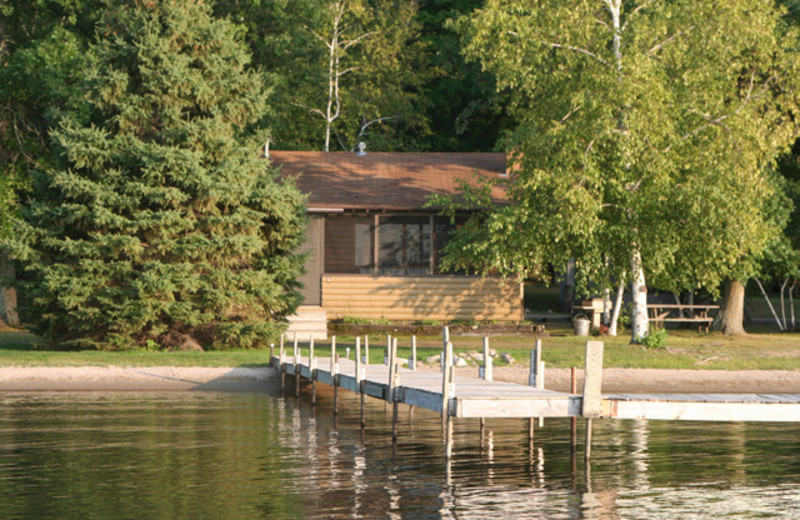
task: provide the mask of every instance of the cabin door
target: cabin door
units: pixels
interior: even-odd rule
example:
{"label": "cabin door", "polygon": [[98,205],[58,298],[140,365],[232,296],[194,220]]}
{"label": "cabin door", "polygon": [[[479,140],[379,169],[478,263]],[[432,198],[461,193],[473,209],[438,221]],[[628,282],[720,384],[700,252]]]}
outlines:
{"label": "cabin door", "polygon": [[308,257],[305,265],[306,273],[298,279],[304,286],[300,293],[304,296],[303,305],[310,305],[317,306],[321,305],[321,278],[324,267],[324,216],[311,216],[307,225],[306,232],[307,239],[300,251],[304,253],[308,251]]}

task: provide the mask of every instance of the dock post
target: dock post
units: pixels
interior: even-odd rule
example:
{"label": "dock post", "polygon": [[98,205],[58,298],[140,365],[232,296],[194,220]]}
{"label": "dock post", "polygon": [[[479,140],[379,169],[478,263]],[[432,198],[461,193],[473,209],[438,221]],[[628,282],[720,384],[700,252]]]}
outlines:
{"label": "dock post", "polygon": [[293,358],[294,364],[295,386],[295,397],[299,397],[300,391],[300,372],[299,365],[300,357],[299,353],[298,344],[297,334],[295,332],[294,337],[294,345]]}
{"label": "dock post", "polygon": [[365,334],[364,339],[364,364],[365,366],[369,365],[369,336]]}
{"label": "dock post", "polygon": [[330,369],[332,384],[334,391],[334,418],[338,412],[337,405],[338,407],[338,380],[337,376],[338,370],[338,356],[336,352],[336,336],[331,336],[331,346]]}
{"label": "dock post", "polygon": [[604,343],[599,341],[587,341],[586,346],[586,353],[582,407],[582,416],[587,419],[586,426],[586,445],[585,458],[588,460],[591,456],[592,424],[592,419],[600,417],[602,413],[602,396],[601,392],[602,382],[602,371]]}
{"label": "dock post", "polygon": [[[571,450],[574,452],[576,448],[577,440],[577,420],[575,417],[571,417]],[[576,367],[571,367],[571,394],[576,394],[577,390]]]}
{"label": "dock post", "polygon": [[311,381],[312,393],[311,402],[313,408],[316,403],[316,378],[317,380],[316,359],[314,345],[314,338],[310,336],[309,345],[309,366]]}
{"label": "dock post", "polygon": [[[535,345],[534,349],[530,351],[529,385],[538,389],[543,389],[543,384],[541,371],[542,365],[541,359],[542,349],[542,343],[540,339],[535,340]],[[529,440],[532,444],[534,435],[534,419],[532,416],[529,420]],[[541,416],[539,419],[540,427],[543,426]]]}
{"label": "dock post", "polygon": [[484,336],[483,341],[483,365],[479,369],[479,378],[484,380],[491,381],[493,380],[493,359],[491,358],[489,344],[489,338]]}
{"label": "dock post", "polygon": [[390,352],[390,362],[389,371],[390,375],[389,388],[389,397],[393,406],[393,425],[392,436],[394,442],[397,438],[398,410],[399,404],[397,400],[396,390],[399,385],[399,380],[400,376],[399,371],[399,365],[397,357],[397,338],[393,338],[392,345]]}
{"label": "dock post", "polygon": [[384,364],[389,364],[388,354],[392,347],[392,336],[388,334],[387,335],[387,346],[385,351],[384,352]]}
{"label": "dock post", "polygon": [[447,345],[450,343],[450,339],[449,326],[446,325],[442,327],[443,345],[442,352],[440,360],[441,369],[443,374],[447,374],[445,367],[444,359],[446,356]]}
{"label": "dock post", "polygon": [[270,342],[269,366],[273,364],[273,358],[274,356],[275,344]]}
{"label": "dock post", "polygon": [[362,379],[361,372],[362,367],[361,352],[361,340],[360,336],[355,336],[355,368],[356,388],[356,392],[360,392],[360,384]]}
{"label": "dock post", "polygon": [[450,381],[451,377],[451,368],[453,368],[453,357],[452,344],[448,342],[445,346],[444,359],[444,363],[442,391],[442,401],[441,416],[443,420],[449,417],[449,402],[451,397],[451,393],[454,393],[454,382]]}
{"label": "dock post", "polygon": [[412,351],[411,355],[409,359],[409,370],[416,370],[417,351],[417,347],[416,336],[412,334],[411,341],[411,347]]}
{"label": "dock post", "polygon": [[365,369],[362,362],[361,351],[361,339],[359,335],[355,339],[355,364],[356,392],[360,394],[360,420],[362,432],[365,426],[365,400],[364,389]]}
{"label": "dock post", "polygon": [[285,355],[284,336],[282,333],[280,337],[279,358],[279,367],[281,375],[281,391],[283,395],[285,392],[286,366]]}

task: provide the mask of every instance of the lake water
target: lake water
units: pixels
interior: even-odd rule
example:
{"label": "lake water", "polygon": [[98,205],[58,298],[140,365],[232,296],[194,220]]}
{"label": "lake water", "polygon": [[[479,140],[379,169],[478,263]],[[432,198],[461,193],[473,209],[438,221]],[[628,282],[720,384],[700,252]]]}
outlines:
{"label": "lake water", "polygon": [[340,398],[340,414],[334,424],[331,393],[323,390],[313,410],[307,394],[297,400],[272,393],[0,393],[0,519],[251,519],[450,518],[633,519],[800,518],[800,424],[595,421],[592,463],[588,467],[583,458],[583,424],[580,420],[577,456],[571,456],[569,420],[547,420],[529,448],[526,420],[489,420],[482,436],[478,420],[455,420],[454,457],[445,463],[440,417],[430,412],[401,407],[399,437],[396,447],[391,442],[391,416],[378,401],[369,403],[365,435],[360,432],[357,398]]}

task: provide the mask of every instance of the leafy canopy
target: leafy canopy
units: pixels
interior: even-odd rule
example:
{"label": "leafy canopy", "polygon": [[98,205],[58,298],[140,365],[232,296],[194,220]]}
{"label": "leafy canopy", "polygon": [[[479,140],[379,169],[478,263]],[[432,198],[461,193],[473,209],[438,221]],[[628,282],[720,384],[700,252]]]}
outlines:
{"label": "leafy canopy", "polygon": [[797,32],[783,21],[783,10],[763,0],[670,0],[489,0],[485,7],[460,20],[460,29],[469,42],[465,52],[497,77],[499,87],[511,92],[511,112],[519,123],[507,141],[514,169],[507,189],[514,203],[492,213],[485,224],[472,223],[450,249],[452,265],[478,262],[484,270],[519,273],[550,262],[558,266],[575,257],[585,278],[604,284],[623,275],[634,252],[642,253],[644,272],[662,288],[676,290],[703,285],[713,289],[747,256],[757,257],[777,230],[761,211],[773,188],[765,173],[777,152],[788,146],[797,132],[798,55]]}

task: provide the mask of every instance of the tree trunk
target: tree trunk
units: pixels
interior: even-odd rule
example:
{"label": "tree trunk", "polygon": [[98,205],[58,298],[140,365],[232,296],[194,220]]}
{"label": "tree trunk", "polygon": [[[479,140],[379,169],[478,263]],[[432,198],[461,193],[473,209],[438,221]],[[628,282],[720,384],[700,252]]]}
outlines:
{"label": "tree trunk", "polygon": [[632,279],[631,283],[632,313],[631,319],[632,337],[632,342],[637,343],[647,335],[649,327],[649,323],[647,311],[647,291],[641,257],[641,254],[637,246],[633,245],[631,255],[631,269]]}
{"label": "tree trunk", "polygon": [[744,306],[745,286],[743,282],[735,280],[726,280],[723,286],[723,298],[721,307],[712,325],[712,329],[727,335],[737,335],[746,334],[743,323],[744,317]]}
{"label": "tree trunk", "polygon": [[[21,325],[17,311],[17,293],[15,287],[7,287],[0,284],[0,322],[5,322],[7,325],[15,327]],[[6,256],[0,253],[0,279],[14,280],[15,276],[14,266],[11,260]]]}
{"label": "tree trunk", "polygon": [[617,336],[618,324],[621,308],[623,302],[624,286],[624,279],[620,281],[618,288],[611,318],[608,332],[609,336]]}

